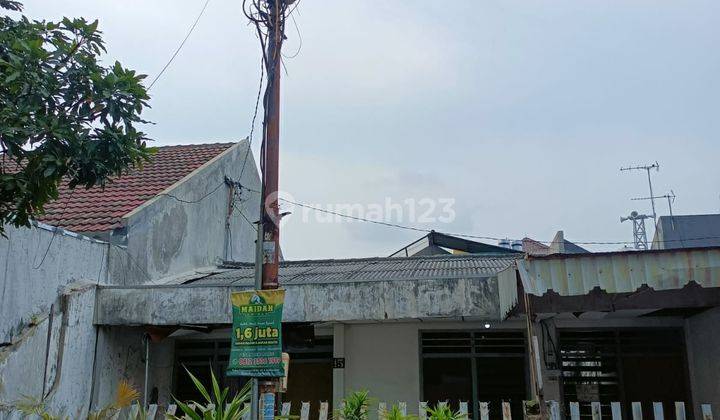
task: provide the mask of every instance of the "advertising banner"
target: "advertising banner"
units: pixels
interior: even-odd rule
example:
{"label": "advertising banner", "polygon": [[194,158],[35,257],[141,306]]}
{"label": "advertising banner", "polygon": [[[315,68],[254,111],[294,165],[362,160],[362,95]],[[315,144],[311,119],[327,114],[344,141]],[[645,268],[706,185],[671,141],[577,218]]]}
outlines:
{"label": "advertising banner", "polygon": [[227,376],[266,377],[283,377],[285,373],[283,365],[281,331],[282,312],[285,290],[256,290],[231,293],[233,323],[230,358],[227,372]]}

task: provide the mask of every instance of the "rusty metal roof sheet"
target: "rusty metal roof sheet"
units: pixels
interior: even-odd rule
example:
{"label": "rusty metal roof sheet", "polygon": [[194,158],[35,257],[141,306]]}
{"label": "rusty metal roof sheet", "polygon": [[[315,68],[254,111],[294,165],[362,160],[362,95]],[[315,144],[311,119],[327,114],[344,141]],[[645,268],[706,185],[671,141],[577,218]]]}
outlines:
{"label": "rusty metal roof sheet", "polygon": [[633,292],[645,284],[655,290],[679,289],[693,281],[704,287],[720,287],[720,248],[697,248],[689,249],[654,251],[635,251],[549,256],[536,258],[530,257],[516,261],[524,289],[529,293],[540,296],[551,290],[563,296],[582,295],[597,287],[609,293]]}
{"label": "rusty metal roof sheet", "polygon": [[[401,280],[451,279],[492,277],[513,264],[519,256],[511,254],[465,254],[463,255],[448,255],[415,257],[375,258],[328,260],[286,261],[280,263],[279,278],[281,285],[297,284],[346,283]],[[237,286],[251,286],[254,282],[254,263],[225,263],[221,268],[222,272],[210,274],[202,278],[186,282],[199,285],[219,284]]]}

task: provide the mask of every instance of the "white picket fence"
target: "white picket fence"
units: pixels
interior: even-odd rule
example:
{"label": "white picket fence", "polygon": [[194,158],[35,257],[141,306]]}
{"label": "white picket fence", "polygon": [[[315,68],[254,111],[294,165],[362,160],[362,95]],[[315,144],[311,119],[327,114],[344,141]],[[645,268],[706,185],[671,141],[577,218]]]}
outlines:
{"label": "white picket fence", "polygon": [[[570,402],[568,415],[564,417],[558,401],[548,401],[549,420],[561,420],[565,418],[572,420],[581,420],[580,404],[576,402]],[[651,420],[664,420],[664,408],[662,402],[654,402],[652,413],[647,413],[644,418],[641,402],[633,402],[631,406],[632,410],[632,416],[629,420],[641,420],[645,418]],[[623,420],[621,402],[611,402],[609,413],[603,411],[603,407],[600,402],[591,402],[591,420],[601,420],[603,415],[610,415],[612,420]],[[181,416],[181,412],[174,403],[163,408],[153,404],[148,407],[146,420],[157,420],[166,418],[166,414]],[[114,420],[123,420],[136,417],[139,411],[139,406],[134,405],[116,414]],[[23,416],[20,412],[14,411],[7,413],[0,412],[0,420],[41,419],[37,416]],[[331,420],[333,416],[330,412],[328,402],[319,402],[318,420]],[[674,402],[674,420],[686,420],[686,407],[684,402]],[[489,402],[479,402],[479,420],[489,420]],[[300,407],[299,416],[300,420],[310,420],[310,402],[303,402]],[[297,413],[290,402],[286,402],[281,405],[280,416],[288,416]],[[702,420],[713,420],[712,408],[710,404],[701,404]],[[512,420],[511,406],[509,402],[502,402],[502,420]],[[426,410],[428,406],[428,402],[419,402],[417,411],[419,420],[427,420]],[[385,420],[385,413],[388,408],[388,402],[379,402],[377,407],[378,419]],[[459,411],[470,417],[469,402],[459,402]],[[398,401],[397,405],[402,414],[407,414],[407,403]],[[249,412],[242,420],[249,420]]]}

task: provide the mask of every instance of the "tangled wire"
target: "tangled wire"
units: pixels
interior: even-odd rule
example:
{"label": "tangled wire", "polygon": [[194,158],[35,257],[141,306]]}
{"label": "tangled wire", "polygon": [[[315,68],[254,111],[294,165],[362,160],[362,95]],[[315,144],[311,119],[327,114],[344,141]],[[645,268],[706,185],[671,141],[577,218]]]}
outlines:
{"label": "tangled wire", "polygon": [[262,51],[262,59],[267,79],[267,83],[263,99],[264,116],[263,120],[262,141],[260,153],[260,165],[263,172],[265,165],[265,143],[267,132],[267,124],[269,96],[276,76],[276,65],[282,65],[281,47],[286,38],[284,34],[286,21],[290,17],[299,4],[299,0],[243,0],[243,12],[251,24],[255,27]]}

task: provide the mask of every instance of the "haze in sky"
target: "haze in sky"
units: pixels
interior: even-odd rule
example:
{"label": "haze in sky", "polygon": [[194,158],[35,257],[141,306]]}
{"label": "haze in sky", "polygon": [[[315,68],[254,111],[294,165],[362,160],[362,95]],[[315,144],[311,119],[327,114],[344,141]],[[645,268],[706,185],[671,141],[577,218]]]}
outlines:
{"label": "haze in sky", "polygon": [[[676,192],[674,214],[717,213],[720,207],[720,117],[720,53],[720,2],[713,0],[550,1],[498,0],[440,2],[427,0],[302,0],[295,17],[299,30],[289,26],[282,89],[281,188],[297,201],[333,209],[337,204],[360,205],[364,212],[388,202],[405,206],[403,217],[385,212],[387,220],[426,229],[496,237],[549,239],[561,228],[567,239],[578,241],[632,241],[632,226],[618,220],[633,210],[650,213],[649,203],[630,201],[631,197],[648,196],[645,173],[620,173],[619,166],[660,162],[661,170],[653,174],[656,193]],[[146,116],[156,124],[144,128],[158,145],[236,141],[248,135],[259,82],[260,50],[253,28],[247,25],[239,0],[211,0],[203,18],[174,62],[151,91],[151,107]],[[68,0],[60,2],[26,0],[26,14],[40,19],[74,15],[99,19],[108,47],[108,56],[153,77],[161,70],[203,6],[203,0],[104,1]],[[282,244],[287,259],[385,256],[423,234],[359,222],[339,222],[294,208],[283,227]],[[420,214],[436,203],[430,218],[410,217],[405,200],[423,201]],[[454,199],[452,221],[442,219],[440,199]],[[619,249],[620,245],[586,246],[592,250]],[[667,204],[658,201],[658,214],[667,214]]]}

